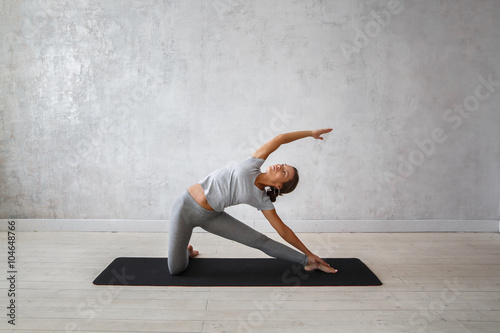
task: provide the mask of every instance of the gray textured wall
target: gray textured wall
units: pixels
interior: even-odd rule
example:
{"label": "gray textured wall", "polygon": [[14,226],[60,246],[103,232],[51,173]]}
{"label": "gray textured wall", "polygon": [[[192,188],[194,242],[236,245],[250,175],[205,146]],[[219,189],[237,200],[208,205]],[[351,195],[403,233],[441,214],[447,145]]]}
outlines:
{"label": "gray textured wall", "polygon": [[[0,123],[0,218],[53,218],[168,219],[174,199],[187,187],[217,167],[245,158],[257,146],[280,131],[333,127],[334,131],[323,143],[309,139],[282,148],[268,163],[284,162],[298,167],[303,180],[293,195],[281,198],[276,209],[286,219],[500,219],[500,80],[499,1],[246,1],[238,0],[192,1],[32,1],[4,0],[0,2],[0,66],[1,78]],[[229,209],[242,219],[262,218],[261,214],[248,206]]]}

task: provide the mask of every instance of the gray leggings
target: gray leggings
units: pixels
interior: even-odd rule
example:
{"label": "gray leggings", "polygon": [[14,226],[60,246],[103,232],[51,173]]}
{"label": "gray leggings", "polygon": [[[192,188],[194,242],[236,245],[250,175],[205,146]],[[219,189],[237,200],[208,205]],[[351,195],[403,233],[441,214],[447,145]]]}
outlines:
{"label": "gray leggings", "polygon": [[260,250],[270,256],[298,263],[304,266],[308,263],[307,256],[291,248],[273,240],[260,233],[224,212],[219,212],[208,210],[200,206],[191,196],[187,191],[177,199],[173,207],[170,221],[168,251],[168,269],[172,275],[179,274],[187,268],[189,261],[189,253],[187,249],[192,233],[194,227],[200,227],[209,232]]}

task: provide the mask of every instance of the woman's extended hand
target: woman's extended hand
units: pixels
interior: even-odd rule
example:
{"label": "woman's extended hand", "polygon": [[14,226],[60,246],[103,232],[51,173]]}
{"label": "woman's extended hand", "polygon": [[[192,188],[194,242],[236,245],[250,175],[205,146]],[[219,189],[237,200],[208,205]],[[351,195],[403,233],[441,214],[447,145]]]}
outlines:
{"label": "woman's extended hand", "polygon": [[323,260],[317,256],[311,253],[307,256],[308,258],[308,264],[303,268],[307,271],[320,270],[326,273],[336,273],[339,271],[338,270],[332,267],[327,263]]}
{"label": "woman's extended hand", "polygon": [[322,259],[316,255],[312,254],[310,254],[306,257],[308,257],[308,265],[313,265],[317,267],[318,268],[321,266],[331,266]]}
{"label": "woman's extended hand", "polygon": [[331,127],[330,129],[323,129],[313,130],[312,133],[312,137],[316,139],[323,140],[323,136],[322,138],[321,135],[328,133],[332,131]]}

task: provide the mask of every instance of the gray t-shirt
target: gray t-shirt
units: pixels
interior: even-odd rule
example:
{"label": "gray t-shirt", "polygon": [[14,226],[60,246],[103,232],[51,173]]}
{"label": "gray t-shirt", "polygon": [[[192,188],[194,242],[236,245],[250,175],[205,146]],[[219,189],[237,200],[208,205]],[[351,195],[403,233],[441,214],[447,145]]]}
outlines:
{"label": "gray t-shirt", "polygon": [[261,173],[260,168],[265,160],[249,157],[243,161],[234,165],[230,165],[216,170],[199,182],[204,190],[205,195],[210,206],[216,211],[221,212],[227,207],[239,204],[248,204],[260,210],[273,210],[274,206],[270,199],[267,195],[265,190],[260,190],[254,183],[257,176]]}

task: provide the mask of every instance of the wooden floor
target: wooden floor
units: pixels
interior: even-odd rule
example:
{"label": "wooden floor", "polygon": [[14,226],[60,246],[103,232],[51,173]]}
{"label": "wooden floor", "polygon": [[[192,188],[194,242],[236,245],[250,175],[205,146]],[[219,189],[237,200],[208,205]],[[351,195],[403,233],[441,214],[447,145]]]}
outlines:
{"label": "wooden floor", "polygon": [[[151,233],[17,232],[16,273],[16,327],[7,323],[6,308],[10,299],[7,295],[8,281],[2,277],[0,300],[1,315],[0,332],[285,332],[500,332],[500,234],[453,233],[431,234],[298,234],[309,248],[324,257],[357,257],[367,264],[382,281],[383,287],[331,287],[243,288],[115,287],[91,285],[93,280],[114,258],[121,256],[166,256],[167,234]],[[266,257],[259,252],[206,233],[194,233],[192,242],[204,257]],[[1,243],[0,268],[7,274],[7,235],[3,231],[0,235]]]}

